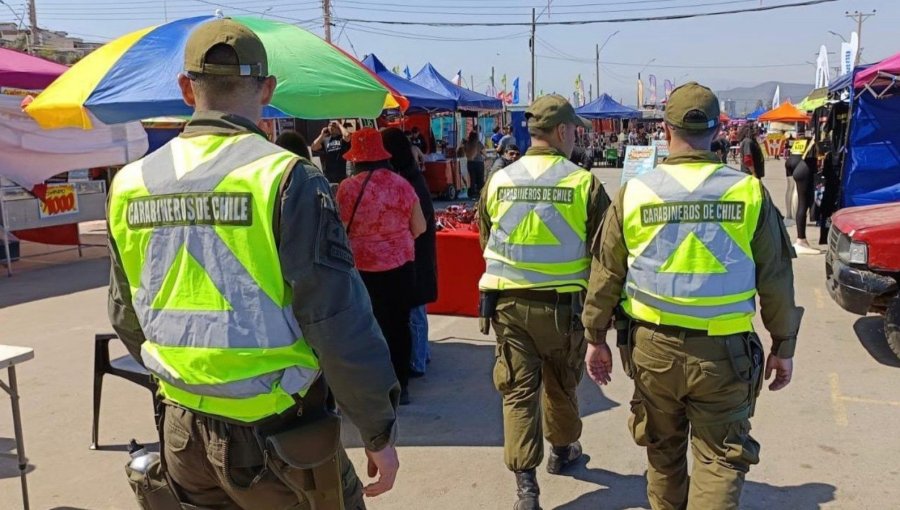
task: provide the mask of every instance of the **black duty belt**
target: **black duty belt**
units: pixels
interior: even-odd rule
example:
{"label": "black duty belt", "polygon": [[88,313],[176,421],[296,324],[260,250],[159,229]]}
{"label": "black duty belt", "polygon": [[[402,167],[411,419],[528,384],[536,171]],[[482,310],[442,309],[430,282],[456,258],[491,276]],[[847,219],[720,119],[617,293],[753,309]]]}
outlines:
{"label": "black duty belt", "polygon": [[572,304],[573,298],[577,293],[573,292],[560,293],[555,290],[518,289],[517,289],[512,290],[506,290],[500,291],[500,298],[520,298],[552,304]]}
{"label": "black duty belt", "polygon": [[674,326],[666,325],[659,325],[636,320],[633,322],[638,326],[667,335],[685,338],[691,338],[710,337],[708,331],[697,330]]}

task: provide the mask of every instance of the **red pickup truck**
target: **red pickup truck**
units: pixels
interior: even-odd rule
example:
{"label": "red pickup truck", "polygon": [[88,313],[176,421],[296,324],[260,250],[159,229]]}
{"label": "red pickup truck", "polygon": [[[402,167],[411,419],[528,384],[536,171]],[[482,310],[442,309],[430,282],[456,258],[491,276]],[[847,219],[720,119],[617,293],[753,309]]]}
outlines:
{"label": "red pickup truck", "polygon": [[900,203],[845,208],[833,215],[826,258],[826,273],[828,290],[832,297],[842,308],[860,315],[875,313],[884,315],[886,339],[893,352],[900,357],[900,272]]}

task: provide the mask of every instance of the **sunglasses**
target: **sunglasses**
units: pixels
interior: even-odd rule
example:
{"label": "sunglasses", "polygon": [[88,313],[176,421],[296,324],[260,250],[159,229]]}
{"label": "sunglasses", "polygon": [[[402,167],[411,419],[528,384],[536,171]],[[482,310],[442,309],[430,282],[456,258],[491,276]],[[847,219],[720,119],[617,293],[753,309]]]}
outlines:
{"label": "sunglasses", "polygon": [[521,154],[518,152],[506,152],[507,156],[513,157],[517,157]]}

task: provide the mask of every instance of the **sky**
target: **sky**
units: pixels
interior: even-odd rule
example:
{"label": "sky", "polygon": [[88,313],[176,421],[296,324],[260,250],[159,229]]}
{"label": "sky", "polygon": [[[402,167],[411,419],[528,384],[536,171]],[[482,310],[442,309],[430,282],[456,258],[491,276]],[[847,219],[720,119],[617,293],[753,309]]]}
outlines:
{"label": "sky", "polygon": [[[819,46],[827,45],[832,66],[837,65],[840,38],[828,32],[833,31],[848,39],[857,24],[845,16],[845,11],[878,12],[864,23],[862,35],[862,62],[875,62],[900,50],[896,41],[896,20],[900,19],[900,2],[893,0],[838,0],[831,3],[769,11],[677,20],[621,22],[568,26],[537,26],[536,91],[561,93],[571,97],[577,75],[581,74],[585,89],[596,87],[595,44],[605,44],[600,55],[600,89],[630,105],[635,103],[637,74],[641,71],[645,81],[653,73],[661,88],[666,78],[678,84],[694,80],[718,90],[775,81],[813,84]],[[449,78],[461,70],[466,84],[474,80],[474,89],[483,93],[489,88],[492,66],[498,90],[501,76],[506,75],[510,85],[519,76],[523,100],[531,71],[528,26],[486,26],[446,27],[369,24],[358,20],[491,23],[530,22],[532,8],[538,9],[540,23],[573,20],[603,20],[736,10],[795,3],[799,0],[550,0],[524,0],[331,0],[334,18],[333,41],[360,59],[373,52],[389,67],[409,67],[414,75],[427,61]],[[298,24],[322,36],[322,0],[35,0],[39,27],[65,31],[89,41],[105,42],[137,29],[178,18],[214,13],[218,8],[226,15],[251,15]],[[14,21],[13,12],[27,21],[26,0],[1,0],[11,8],[0,5],[0,21]]]}

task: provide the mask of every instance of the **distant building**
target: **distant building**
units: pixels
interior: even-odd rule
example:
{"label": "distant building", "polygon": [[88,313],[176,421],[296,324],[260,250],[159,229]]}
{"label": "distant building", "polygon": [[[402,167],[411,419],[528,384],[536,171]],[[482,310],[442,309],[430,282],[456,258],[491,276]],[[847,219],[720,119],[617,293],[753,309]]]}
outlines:
{"label": "distant building", "polygon": [[36,34],[35,41],[30,41],[30,32],[27,28],[20,29],[16,23],[0,22],[0,46],[22,50],[26,50],[30,42],[35,54],[53,60],[63,63],[72,63],[82,58],[102,45],[102,43],[87,42],[77,37],[70,37],[67,32],[50,30],[39,28]]}

